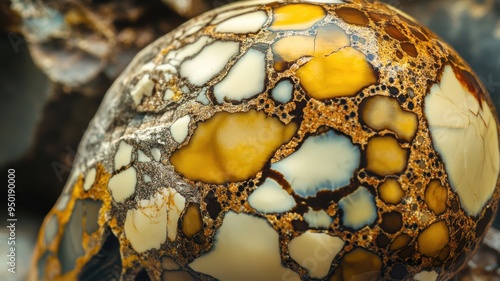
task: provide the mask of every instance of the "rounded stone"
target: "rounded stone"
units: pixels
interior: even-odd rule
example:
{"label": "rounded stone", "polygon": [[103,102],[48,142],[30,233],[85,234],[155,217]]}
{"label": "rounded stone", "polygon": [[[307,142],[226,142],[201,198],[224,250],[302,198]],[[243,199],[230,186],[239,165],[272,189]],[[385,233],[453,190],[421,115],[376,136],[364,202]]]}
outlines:
{"label": "rounded stone", "polygon": [[[64,193],[71,196],[63,207],[53,209],[45,225],[41,228],[52,235],[48,244],[42,234],[35,250],[31,280],[60,278],[66,280],[111,274],[127,281],[136,278],[223,281],[335,280],[449,280],[472,256],[495,212],[500,194],[497,187],[500,159],[496,113],[486,90],[469,66],[446,43],[406,14],[378,1],[344,0],[293,2],[268,0],[234,3],[197,17],[145,48],[112,86],[82,140],[74,166],[93,173],[80,174]],[[81,207],[78,202],[91,199],[103,203],[98,213]],[[89,233],[68,226],[92,218],[94,227]],[[70,263],[60,260],[69,245],[78,245]],[[117,241],[111,252],[104,243],[111,237]]]}

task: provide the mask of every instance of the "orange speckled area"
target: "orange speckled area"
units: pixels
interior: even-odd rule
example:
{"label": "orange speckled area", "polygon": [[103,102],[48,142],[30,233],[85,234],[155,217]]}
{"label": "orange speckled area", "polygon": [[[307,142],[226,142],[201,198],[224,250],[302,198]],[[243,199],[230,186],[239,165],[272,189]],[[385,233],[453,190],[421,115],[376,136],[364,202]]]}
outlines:
{"label": "orange speckled area", "polygon": [[[90,276],[97,279],[214,281],[254,280],[277,281],[276,275],[292,281],[412,280],[421,271],[436,271],[436,281],[449,280],[469,260],[493,219],[499,201],[498,168],[488,169],[488,187],[465,184],[466,194],[481,194],[482,201],[473,205],[474,216],[450,178],[450,155],[437,148],[437,139],[447,147],[477,148],[478,153],[470,153],[467,163],[496,163],[498,140],[496,114],[483,85],[458,54],[427,29],[379,1],[350,0],[345,3],[293,3],[268,0],[238,3],[201,15],[144,49],[109,91],[100,110],[82,140],[71,179],[59,201],[43,222],[34,254],[29,280],[73,280]],[[113,185],[113,194],[124,198],[113,201],[108,187],[109,179],[131,168],[134,186]],[[292,256],[288,246],[292,240],[299,241]],[[123,167],[114,167],[117,153],[123,160]],[[119,143],[126,143],[128,149],[119,151]],[[463,178],[464,182],[475,183],[477,178]],[[457,128],[466,133],[467,138],[460,137]],[[133,211],[139,214],[127,222]],[[321,256],[309,257],[311,250]]]}

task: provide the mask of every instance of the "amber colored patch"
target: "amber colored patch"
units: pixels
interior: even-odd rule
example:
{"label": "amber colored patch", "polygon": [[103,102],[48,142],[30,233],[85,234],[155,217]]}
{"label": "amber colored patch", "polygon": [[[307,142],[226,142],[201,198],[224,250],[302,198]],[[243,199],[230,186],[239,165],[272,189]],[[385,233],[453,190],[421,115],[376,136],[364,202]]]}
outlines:
{"label": "amber colored patch", "polygon": [[182,231],[185,235],[186,237],[190,238],[200,231],[202,228],[203,223],[202,220],[199,204],[194,203],[190,203],[187,208],[182,220]]}
{"label": "amber colored patch", "polygon": [[392,24],[387,24],[385,28],[386,33],[393,38],[399,41],[408,41],[408,38],[403,34],[401,32],[398,28],[398,27]]}
{"label": "amber colored patch", "polygon": [[395,204],[393,205],[400,203],[405,193],[404,192],[401,187],[400,183],[395,179],[391,178],[389,178],[378,187],[379,194],[381,198],[385,203],[390,204]]}
{"label": "amber colored patch", "polygon": [[449,231],[445,221],[439,221],[434,223],[420,233],[417,239],[418,245],[418,250],[422,255],[429,256],[436,256],[449,242]]}
{"label": "amber colored patch", "polygon": [[375,22],[379,22],[384,20],[388,20],[392,17],[391,16],[384,14],[377,13],[373,12],[368,12],[369,17]]}
{"label": "amber colored patch", "polygon": [[305,56],[325,56],[339,50],[340,48],[348,46],[350,42],[344,30],[332,23],[319,28],[316,36],[304,36],[300,35],[296,36],[290,36],[282,38],[272,45],[274,54],[278,55],[286,61],[294,61]]}
{"label": "amber colored patch", "polygon": [[297,125],[293,123],[285,125],[276,118],[268,117],[265,113],[251,110],[247,112],[233,113],[219,112],[204,123],[199,123],[188,144],[172,154],[170,161],[176,171],[188,179],[210,183],[221,184],[227,182],[232,182],[246,180],[258,173],[281,145],[289,141],[297,129]]}
{"label": "amber colored patch", "polygon": [[422,41],[428,41],[428,38],[416,28],[414,27],[409,27],[410,30],[414,36]]}
{"label": "amber colored patch", "polygon": [[382,176],[401,173],[407,167],[408,150],[401,147],[400,146],[395,138],[391,136],[385,136],[381,137],[374,137],[369,140],[366,150],[367,166],[367,170]]}
{"label": "amber colored patch", "polygon": [[417,131],[418,123],[418,119],[416,114],[403,110],[397,100],[393,98],[381,96],[375,96],[364,99],[359,108],[360,112],[359,116],[360,116],[363,122],[373,129],[379,131],[386,129],[393,131],[402,139],[409,142],[413,139]]}
{"label": "amber colored patch", "polygon": [[300,79],[300,83],[311,97],[321,100],[331,98],[345,96],[354,96],[361,90],[377,81],[376,75],[373,69],[366,59],[363,53],[351,47],[347,47],[337,52],[325,57],[320,57],[314,58],[296,71],[297,75]]}
{"label": "amber colored patch", "polygon": [[411,240],[411,237],[407,234],[404,233],[399,235],[394,239],[389,248],[392,251],[396,251],[408,245]]}
{"label": "amber colored patch", "polygon": [[369,24],[369,20],[365,14],[361,11],[357,9],[348,7],[343,7],[336,9],[335,12],[341,19],[347,23],[357,25],[363,26],[367,26]]}
{"label": "amber colored patch", "polygon": [[274,18],[273,22],[270,27],[270,29],[275,30],[302,30],[307,29],[311,27],[316,23],[324,18],[326,14],[324,9],[319,6],[307,4],[288,4],[274,9]]}
{"label": "amber colored patch", "polygon": [[380,226],[384,231],[388,233],[393,234],[397,233],[402,227],[403,225],[403,221],[402,214],[396,211],[386,213],[382,214],[382,221],[380,225]]}
{"label": "amber colored patch", "polygon": [[349,281],[354,280],[373,281],[378,280],[379,275],[382,268],[382,262],[380,257],[374,253],[362,248],[357,247],[353,250],[345,255],[340,262],[339,266],[335,269],[334,273],[330,279],[330,281]]}
{"label": "amber colored patch", "polygon": [[447,193],[447,189],[441,184],[439,180],[432,180],[426,189],[425,194],[425,201],[430,210],[431,210],[437,215],[444,213],[446,209]]}
{"label": "amber colored patch", "polygon": [[403,42],[405,43],[400,43],[402,50],[409,55],[413,57],[417,57],[418,56],[418,52],[414,45],[413,44],[408,42]]}

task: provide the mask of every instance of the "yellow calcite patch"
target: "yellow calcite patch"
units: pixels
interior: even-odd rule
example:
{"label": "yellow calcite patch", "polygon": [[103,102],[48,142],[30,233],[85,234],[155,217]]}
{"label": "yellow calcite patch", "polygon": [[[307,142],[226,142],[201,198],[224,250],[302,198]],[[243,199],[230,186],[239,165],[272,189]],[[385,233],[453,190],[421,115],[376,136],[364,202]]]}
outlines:
{"label": "yellow calcite patch", "polygon": [[221,184],[227,182],[233,182],[245,180],[255,175],[271,157],[277,148],[290,140],[297,130],[297,125],[293,123],[285,125],[276,118],[268,117],[265,113],[252,110],[246,112],[235,113],[219,112],[207,121],[199,124],[187,145],[172,154],[170,161],[176,170],[188,179],[210,183]]}
{"label": "yellow calcite patch", "polygon": [[373,96],[364,100],[360,107],[360,116],[363,122],[373,129],[379,131],[386,129],[393,131],[402,139],[409,142],[413,139],[416,133],[418,124],[417,116],[414,113],[405,111],[401,108],[397,100],[393,98],[381,96]]}
{"label": "yellow calcite patch", "polygon": [[400,146],[395,138],[391,136],[385,136],[381,137],[374,137],[369,140],[366,150],[367,163],[367,170],[368,170],[382,176],[401,173],[407,167],[408,151]]}
{"label": "yellow calcite patch", "polygon": [[411,237],[407,234],[403,233],[395,238],[393,242],[391,244],[389,249],[392,251],[395,251],[400,249],[408,245],[411,240]]}
{"label": "yellow calcite patch", "polygon": [[354,96],[362,89],[376,82],[377,80],[374,70],[368,62],[363,53],[351,47],[347,47],[326,57],[317,57],[312,59],[296,71],[297,75],[300,79],[300,83],[311,97],[321,100],[331,98],[345,96]]}
{"label": "yellow calcite patch", "polygon": [[399,183],[396,179],[390,178],[383,183],[378,187],[379,193],[380,196],[383,201],[388,204],[397,204],[401,202],[403,195],[404,197],[404,192],[401,187]]}
{"label": "yellow calcite patch", "polygon": [[199,204],[195,204],[191,203],[187,208],[185,213],[183,217],[182,226],[182,232],[189,238],[193,236],[197,233],[202,229],[202,223],[203,225],[201,214],[199,208]]}
{"label": "yellow calcite patch", "polygon": [[431,256],[436,256],[449,242],[449,231],[445,221],[439,221],[434,223],[427,228],[421,233],[419,234],[417,242],[418,242],[418,250],[422,255]]}
{"label": "yellow calcite patch", "polygon": [[316,57],[329,55],[338,50],[349,45],[349,40],[345,32],[341,28],[334,24],[329,24],[319,28],[316,36],[305,36],[301,35],[284,37],[273,44],[273,52],[278,55],[286,61],[294,61],[305,56],[314,56]]}
{"label": "yellow calcite patch", "polygon": [[354,250],[346,254],[340,262],[340,264],[334,272],[333,276],[330,279],[330,281],[363,280],[377,280],[381,270],[382,266],[382,262],[379,256],[369,251],[362,248],[355,248]]}
{"label": "yellow calcite patch", "polygon": [[447,193],[447,189],[441,184],[439,180],[432,180],[429,184],[425,192],[425,201],[430,210],[431,210],[437,215],[443,214],[446,208]]}
{"label": "yellow calcite patch", "polygon": [[274,9],[274,19],[270,29],[275,30],[300,30],[307,29],[311,27],[317,22],[321,20],[326,16],[325,11],[322,7],[314,5],[306,4],[291,4],[287,5]]}

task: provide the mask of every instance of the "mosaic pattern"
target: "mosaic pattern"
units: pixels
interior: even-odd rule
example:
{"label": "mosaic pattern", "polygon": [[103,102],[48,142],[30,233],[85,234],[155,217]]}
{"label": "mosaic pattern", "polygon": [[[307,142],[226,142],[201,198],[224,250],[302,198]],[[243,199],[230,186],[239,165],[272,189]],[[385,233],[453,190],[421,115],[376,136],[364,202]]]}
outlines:
{"label": "mosaic pattern", "polygon": [[469,259],[489,226],[498,202],[499,147],[496,115],[485,89],[463,60],[449,46],[409,17],[384,4],[358,0],[306,2],[252,1],[229,5],[194,19],[143,50],[109,91],[82,141],[74,169],[61,197],[41,228],[30,280],[172,280],[235,281],[319,280],[328,281],[371,280],[447,280]]}

